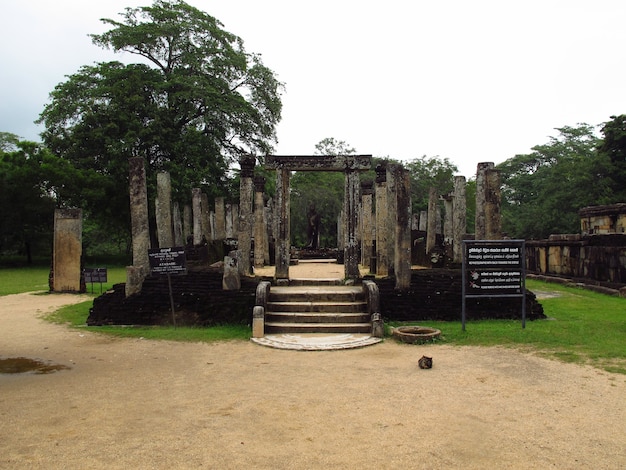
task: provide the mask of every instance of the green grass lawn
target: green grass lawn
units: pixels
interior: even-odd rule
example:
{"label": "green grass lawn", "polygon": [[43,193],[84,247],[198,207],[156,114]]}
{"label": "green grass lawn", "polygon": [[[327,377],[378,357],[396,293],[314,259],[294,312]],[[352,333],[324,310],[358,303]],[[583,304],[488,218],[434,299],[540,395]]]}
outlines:
{"label": "green grass lawn", "polygon": [[433,327],[442,330],[442,339],[439,343],[461,345],[514,347],[537,352],[545,356],[559,359],[564,361],[591,365],[612,372],[626,374],[626,298],[614,297],[585,290],[532,280],[527,280],[527,289],[537,292],[541,291],[555,293],[559,296],[540,300],[548,319],[544,320],[526,321],[526,328],[521,328],[521,321],[494,320],[468,321],[463,332],[461,322],[419,322],[420,325]]}
{"label": "green grass lawn", "polygon": [[[455,322],[418,322],[423,326],[435,327],[442,331],[442,337],[437,344],[512,347],[535,352],[545,356],[565,361],[591,365],[612,372],[626,374],[626,299],[597,293],[591,291],[533,280],[527,280],[527,288],[535,292],[543,291],[559,294],[554,297],[540,300],[548,320],[526,321],[526,328],[521,328],[521,321],[493,320],[467,321],[466,330],[462,331],[461,321]],[[72,327],[119,336],[169,340],[190,341],[244,340],[249,338],[251,333],[250,327],[245,325],[227,325],[209,328],[165,327],[86,327],[85,323],[92,300],[63,308],[48,317],[50,321],[67,324]],[[48,268],[26,268],[0,269],[0,295],[33,291],[48,291]],[[108,268],[108,283],[103,285],[103,290],[125,280],[125,267]],[[99,295],[100,285],[94,284],[94,296]],[[412,323],[391,323],[392,326],[407,325]]]}
{"label": "green grass lawn", "polygon": [[[31,267],[9,268],[0,268],[0,295],[6,295],[26,292],[45,291],[49,290],[49,280],[50,266],[33,266]],[[107,267],[107,278],[108,282],[101,285],[104,292],[115,284],[125,282],[126,276],[125,267]],[[94,294],[100,295],[100,284],[87,284],[87,290],[90,294],[93,286]]]}

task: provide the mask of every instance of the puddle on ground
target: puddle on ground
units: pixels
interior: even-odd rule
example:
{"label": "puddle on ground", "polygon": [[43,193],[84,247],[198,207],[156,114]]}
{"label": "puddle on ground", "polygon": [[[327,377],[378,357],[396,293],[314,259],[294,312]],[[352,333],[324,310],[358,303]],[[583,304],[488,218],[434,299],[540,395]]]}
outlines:
{"label": "puddle on ground", "polygon": [[67,370],[72,368],[64,365],[48,363],[23,357],[12,358],[0,359],[0,374],[17,374],[22,373],[45,374],[49,374],[61,370]]}

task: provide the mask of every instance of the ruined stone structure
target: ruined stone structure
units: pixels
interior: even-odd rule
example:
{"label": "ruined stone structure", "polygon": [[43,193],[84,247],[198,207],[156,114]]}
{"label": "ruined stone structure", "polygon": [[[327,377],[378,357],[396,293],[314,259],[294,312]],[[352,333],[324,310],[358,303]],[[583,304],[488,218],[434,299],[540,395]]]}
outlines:
{"label": "ruined stone structure", "polygon": [[157,228],[157,233],[159,248],[171,247],[174,246],[173,239],[173,228],[171,202],[171,181],[169,172],[161,172],[157,174],[157,197],[155,203],[156,220]]}
{"label": "ruined stone structure", "polygon": [[494,168],[494,162],[482,162],[477,165],[476,180],[476,201],[475,224],[475,240],[482,240],[486,239],[486,190],[486,186],[485,179],[487,170]]}
{"label": "ruined stone structure", "polygon": [[129,158],[129,179],[130,207],[132,231],[132,241],[133,265],[127,268],[126,293],[127,296],[140,292],[143,281],[149,272],[149,266],[148,251],[151,247],[150,243],[148,209],[145,163],[142,157]]}
{"label": "ruined stone structure", "polygon": [[361,182],[361,192],[362,196],[361,207],[361,228],[362,232],[361,237],[361,254],[362,252],[361,264],[365,267],[369,268],[373,250],[373,233],[374,229],[372,208],[373,196],[373,182],[371,181]]}
{"label": "ruined stone structure", "polygon": [[51,277],[51,290],[55,292],[81,292],[82,223],[82,211],[79,209],[56,209],[54,215],[53,259]]}
{"label": "ruined stone structure", "polygon": [[240,159],[241,174],[240,175],[240,195],[238,232],[238,248],[241,254],[241,258],[240,273],[247,275],[251,274],[251,267],[250,256],[252,245],[253,211],[254,187],[253,177],[256,160],[255,156],[247,156]]}
{"label": "ruined stone structure", "polygon": [[253,178],[255,191],[254,196],[254,267],[263,267],[268,256],[266,253],[268,236],[266,227],[268,226],[265,215],[264,192],[266,180],[263,176]]}
{"label": "ruined stone structure", "polygon": [[360,187],[359,172],[369,169],[371,165],[371,155],[330,156],[273,156],[266,156],[266,168],[276,170],[276,206],[277,228],[275,274],[277,279],[288,279],[290,256],[289,180],[291,171],[342,171],[345,175],[345,183],[344,206],[345,213],[344,258],[345,278],[358,278],[360,274],[358,266],[359,260],[359,250],[357,229],[358,223],[358,210],[360,198]]}
{"label": "ruined stone structure", "polygon": [[626,233],[626,203],[618,203],[616,204],[597,206],[591,206],[583,208],[579,212],[581,219],[581,234],[588,235],[622,233]]}
{"label": "ruined stone structure", "polygon": [[467,228],[466,217],[466,180],[464,176],[455,176],[454,181],[454,190],[452,210],[453,213],[452,218],[453,262],[457,263],[461,263],[463,254],[462,245],[462,241],[465,236]]}

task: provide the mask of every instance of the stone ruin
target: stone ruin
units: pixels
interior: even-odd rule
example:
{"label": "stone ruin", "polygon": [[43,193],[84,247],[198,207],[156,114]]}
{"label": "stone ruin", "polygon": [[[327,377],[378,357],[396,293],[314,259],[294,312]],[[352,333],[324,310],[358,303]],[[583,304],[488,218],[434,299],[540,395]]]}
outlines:
{"label": "stone ruin", "polygon": [[[421,317],[440,318],[438,303],[454,320],[459,318],[460,294],[451,298],[451,302],[439,302],[415,312],[415,295],[441,299],[437,293],[447,291],[440,284],[460,282],[460,275],[443,275],[449,281],[425,282],[426,286],[438,285],[434,293],[415,284],[417,277],[410,264],[417,262],[426,266],[444,267],[443,256],[453,263],[460,263],[462,239],[467,238],[465,212],[465,177],[456,176],[453,194],[441,196],[432,190],[427,214],[411,215],[410,181],[408,171],[400,164],[379,165],[376,169],[376,181],[361,183],[359,174],[371,167],[371,155],[344,156],[266,156],[265,167],[276,170],[276,197],[266,205],[264,194],[265,179],[254,176],[255,159],[252,155],[241,159],[240,204],[226,204],[224,198],[216,198],[213,212],[209,207],[207,196],[198,189],[192,191],[191,204],[180,209],[169,202],[171,191],[169,175],[162,173],[157,176],[157,228],[159,247],[183,242],[191,262],[189,275],[173,278],[172,285],[180,304],[181,314],[194,324],[211,324],[211,312],[200,305],[217,307],[238,305],[245,310],[241,315],[231,311],[231,318],[250,316],[254,302],[252,293],[258,281],[253,275],[253,268],[274,263],[275,269],[274,284],[288,279],[291,260],[289,183],[291,171],[342,171],[345,175],[344,209],[338,227],[346,281],[358,281],[361,276],[359,264],[370,268],[370,277],[383,287],[382,293],[395,296],[394,302],[381,301],[383,315],[393,319],[398,311],[411,312]],[[122,323],[139,323],[156,323],[160,306],[154,303],[166,289],[162,280],[150,275],[147,253],[149,248],[148,207],[143,159],[130,159],[130,191],[133,241],[133,265],[127,268],[127,280],[122,297],[119,286],[115,289],[116,306],[105,300],[96,300],[90,319],[91,324]],[[486,239],[500,238],[499,213],[499,174],[491,164],[479,164],[478,170],[477,202],[480,196],[484,211],[476,211],[477,234]],[[207,247],[217,244],[225,248],[214,252],[224,263],[218,268],[207,254]],[[437,202],[442,197],[447,214],[442,228]],[[499,298],[499,311],[506,311]],[[142,308],[140,298],[149,298]],[[423,246],[416,242],[424,234]],[[435,270],[425,270],[438,277]],[[167,322],[167,315],[162,315],[162,321]],[[424,300],[416,304],[431,304]]]}

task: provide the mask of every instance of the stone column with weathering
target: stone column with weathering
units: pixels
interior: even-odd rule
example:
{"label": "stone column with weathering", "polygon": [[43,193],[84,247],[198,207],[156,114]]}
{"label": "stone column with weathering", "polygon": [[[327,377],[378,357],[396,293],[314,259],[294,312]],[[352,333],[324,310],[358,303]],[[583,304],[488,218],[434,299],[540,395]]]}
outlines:
{"label": "stone column with weathering", "polygon": [[197,246],[201,244],[203,232],[202,216],[203,218],[202,207],[202,193],[200,188],[192,188],[192,197],[193,235],[193,244]]}
{"label": "stone column with weathering", "polygon": [[224,240],[226,237],[225,214],[225,203],[223,197],[217,197],[215,200],[215,240]]}
{"label": "stone column with weathering", "polygon": [[361,208],[362,214],[361,221],[361,231],[362,229],[361,242],[362,246],[361,251],[361,264],[365,267],[370,268],[370,259],[372,255],[373,245],[373,223],[372,210],[373,182],[371,181],[366,181],[361,183],[362,201]]}
{"label": "stone column with weathering", "polygon": [[290,171],[283,168],[278,168],[276,174],[276,204],[275,208],[276,222],[275,260],[275,278],[278,280],[284,280],[289,278],[290,251],[290,196],[289,192],[290,186]]}
{"label": "stone column with weathering", "polygon": [[428,254],[435,248],[436,244],[437,222],[437,205],[438,197],[437,193],[436,188],[432,187],[429,190],[428,214],[427,223],[426,250],[426,254]]}
{"label": "stone column with weathering", "polygon": [[129,158],[129,181],[130,207],[132,234],[133,266],[127,267],[127,277],[125,291],[127,296],[140,292],[143,281],[149,272],[149,261],[148,252],[150,244],[148,206],[145,163],[142,157]]}
{"label": "stone column with weathering", "polygon": [[210,216],[211,212],[209,206],[208,195],[202,191],[201,196],[201,228],[202,232],[201,237],[201,241],[203,240],[208,241],[212,240],[212,233],[210,225]]}
{"label": "stone column with weathering", "polygon": [[240,159],[241,174],[240,175],[240,200],[238,210],[239,210],[238,227],[238,248],[241,253],[241,264],[240,271],[245,275],[251,274],[251,268],[250,257],[252,245],[253,215],[254,185],[253,179],[256,160],[256,156],[245,156]]}
{"label": "stone column with weathering", "polygon": [[488,169],[485,173],[485,239],[490,240],[498,240],[502,238],[501,223],[501,174],[499,170],[493,169]]}
{"label": "stone column with weathering", "polygon": [[187,244],[188,237],[193,236],[193,227],[192,206],[186,203],[183,208],[183,244]]}
{"label": "stone column with weathering", "polygon": [[179,247],[184,246],[185,242],[183,231],[183,222],[180,209],[179,203],[175,202],[172,206],[172,213],[173,235],[173,245]]}
{"label": "stone column with weathering", "polygon": [[395,288],[399,290],[406,290],[410,288],[411,274],[411,207],[410,184],[410,172],[399,165],[394,165],[394,178],[396,185],[396,215],[394,252]]}
{"label": "stone column with weathering", "polygon": [[440,200],[443,200],[444,210],[443,233],[443,237],[444,245],[452,247],[453,239],[453,197],[452,193],[440,196]]}
{"label": "stone column with weathering", "polygon": [[489,170],[494,168],[494,162],[483,162],[477,164],[476,183],[476,200],[475,223],[475,240],[482,240],[486,239],[486,219],[485,221],[486,213],[486,172]]}
{"label": "stone column with weathering", "polygon": [[347,167],[345,177],[344,208],[345,212],[344,259],[344,270],[346,279],[356,279],[360,277],[359,264],[358,221],[360,193],[360,180],[358,170]]}
{"label": "stone column with weathering", "polygon": [[389,258],[389,274],[391,275],[395,274],[395,258],[397,213],[398,209],[397,204],[397,193],[400,182],[398,178],[401,174],[402,164],[387,164],[387,174],[386,178],[387,184],[387,204],[386,208],[387,212],[387,228],[388,232],[387,245],[387,250]]}
{"label": "stone column with weathering", "polygon": [[[230,203],[225,203],[225,235],[226,239],[230,239],[235,238],[234,226],[233,219],[233,205]],[[241,180],[240,185],[241,187]],[[237,237],[238,239],[238,232]]]}
{"label": "stone column with weathering", "polygon": [[51,289],[55,292],[69,292],[76,293],[81,292],[81,268],[82,246],[82,211],[79,209],[56,209],[54,215],[54,228],[53,251],[52,274],[52,282]]}
{"label": "stone column with weathering", "polygon": [[254,268],[260,268],[264,266],[266,257],[265,253],[266,239],[266,232],[264,198],[265,183],[266,181],[264,177],[260,176],[254,178],[254,187],[255,191],[254,196]]}
{"label": "stone column with weathering", "polygon": [[157,174],[157,197],[155,203],[156,220],[157,230],[157,236],[159,248],[173,247],[173,229],[171,203],[171,181],[169,172],[161,172]]}
{"label": "stone column with weathering", "polygon": [[388,250],[389,228],[387,220],[387,171],[386,164],[380,164],[376,166],[375,199],[376,250],[376,256],[377,260],[376,267],[376,275],[381,276],[387,276],[389,273],[389,254]]}
{"label": "stone column with weathering", "polygon": [[462,263],[463,249],[462,242],[466,232],[466,180],[464,176],[454,176],[454,182],[453,205],[453,262],[458,263]]}

